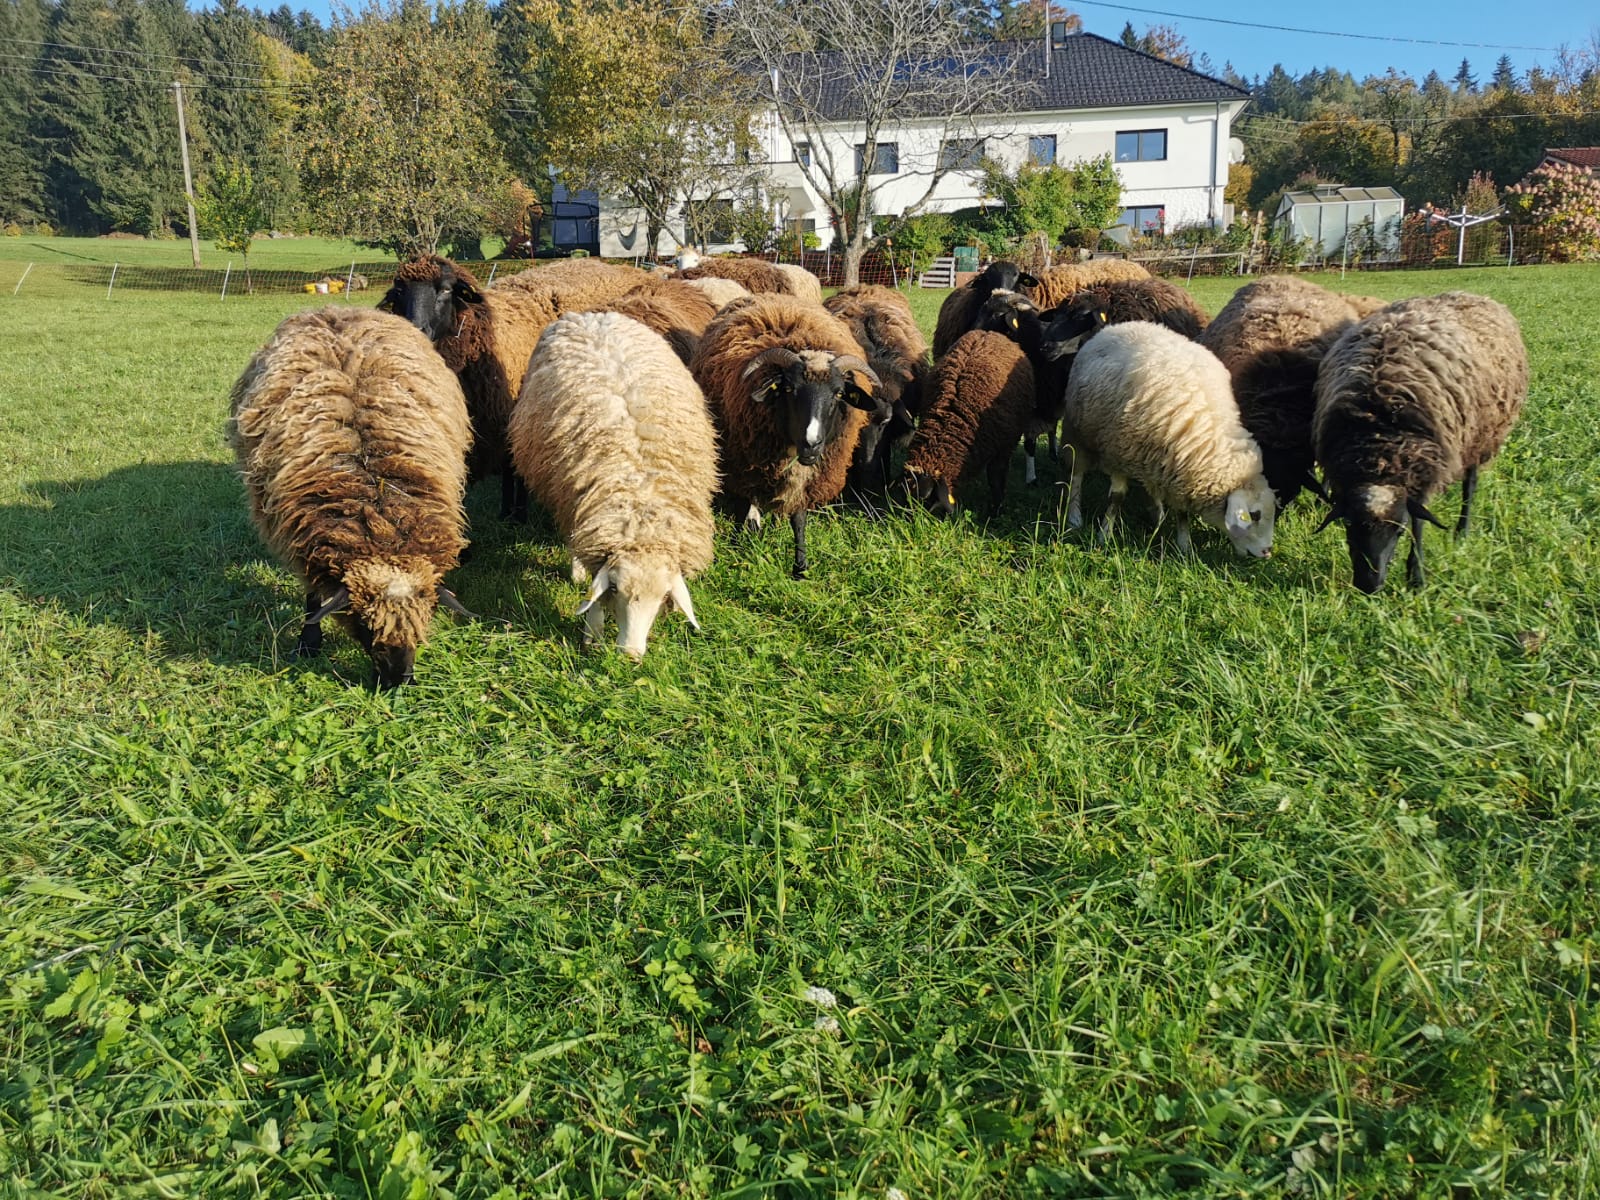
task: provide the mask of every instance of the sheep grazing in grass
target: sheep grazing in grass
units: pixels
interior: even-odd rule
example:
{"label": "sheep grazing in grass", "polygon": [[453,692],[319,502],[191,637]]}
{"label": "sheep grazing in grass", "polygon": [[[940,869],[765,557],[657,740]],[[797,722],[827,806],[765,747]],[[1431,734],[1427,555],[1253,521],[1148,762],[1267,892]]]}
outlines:
{"label": "sheep grazing in grass", "polygon": [[603,306],[603,310],[628,316],[664,338],[685,365],[690,361],[695,348],[718,307],[704,291],[684,281],[665,279],[652,279]]}
{"label": "sheep grazing in grass", "polygon": [[1149,272],[1137,263],[1117,258],[1106,258],[1059,265],[1042,271],[1036,285],[1022,285],[1028,296],[1041,311],[1057,308],[1078,293],[1096,284],[1124,280],[1130,281],[1149,278]]}
{"label": "sheep grazing in grass", "polygon": [[1304,486],[1321,496],[1323,489],[1315,475],[1312,433],[1316,377],[1322,357],[1344,329],[1385,302],[1373,298],[1335,293],[1296,276],[1268,276],[1239,289],[1197,339],[1228,366],[1242,420],[1261,447],[1265,472],[1282,510],[1295,499]]}
{"label": "sheep grazing in grass", "polygon": [[990,264],[964,285],[953,290],[942,304],[937,318],[932,347],[935,358],[941,357],[962,336],[976,326],[978,316],[989,297],[997,291],[1015,292],[1021,286],[1037,286],[1038,280],[1015,263],[999,261]]}
{"label": "sheep grazing in grass", "polygon": [[846,325],[828,311],[787,296],[756,295],[725,306],[706,330],[691,365],[718,429],[722,452],[724,493],[746,509],[745,529],[758,529],[763,507],[789,517],[795,538],[794,575],[801,578],[808,567],[804,531],[807,512],[839,497],[865,416],[879,407],[874,394],[881,384]]}
{"label": "sheep grazing in grass", "polygon": [[617,646],[636,660],[644,654],[651,627],[663,606],[677,608],[698,629],[686,582],[711,563],[713,548],[712,497],[716,489],[716,438],[700,388],[661,335],[617,311],[565,315],[547,328],[531,360],[509,431],[516,465],[535,498],[551,511],[572,554],[574,582],[593,581],[579,613],[585,617],[585,642],[595,642],[603,632],[607,598],[618,629]]}
{"label": "sheep grazing in grass", "polygon": [[812,303],[819,304],[823,303],[822,285],[820,279],[806,268],[797,264],[775,263],[775,267],[788,281],[790,294]]}
{"label": "sheep grazing in grass", "polygon": [[772,264],[760,259],[731,257],[699,259],[694,265],[681,268],[671,277],[691,281],[706,278],[719,278],[733,280],[755,294],[770,294],[793,295],[799,284]]}
{"label": "sheep grazing in grass", "polygon": [[471,433],[461,384],[418,330],[397,317],[362,308],[332,307],[295,314],[283,321],[233,385],[228,435],[240,465],[254,522],[265,543],[306,582],[307,600],[296,656],[315,656],[322,647],[321,620],[335,613],[373,660],[385,688],[411,681],[417,649],[425,641],[437,603],[465,612],[442,581],[464,548],[466,457]]}
{"label": "sheep grazing in grass", "polygon": [[489,289],[481,289],[472,274],[449,259],[430,255],[402,264],[378,308],[405,317],[425,333],[460,380],[466,397],[473,430],[469,480],[498,474],[502,483],[501,517],[522,518],[527,504],[511,463],[506,428],[531,353],[543,328],[563,312],[590,309],[629,289],[637,281],[622,268],[578,272],[576,277],[544,283],[542,270],[516,275]]}
{"label": "sheep grazing in grass", "polygon": [[1529,383],[1527,356],[1517,321],[1505,307],[1483,296],[1456,292],[1401,301],[1375,312],[1345,330],[1322,359],[1317,378],[1313,438],[1332,506],[1324,526],[1337,519],[1344,522],[1356,588],[1371,594],[1382,586],[1402,529],[1408,521],[1412,537],[1406,575],[1412,587],[1424,584],[1422,522],[1443,526],[1427,507],[1428,500],[1459,479],[1462,483],[1462,506],[1455,533],[1466,535],[1480,467],[1498,453],[1519,416]]}
{"label": "sheep grazing in grass", "polygon": [[847,324],[882,384],[876,395],[880,405],[858,440],[849,482],[858,494],[887,491],[890,449],[899,439],[909,436],[923,407],[925,389],[932,373],[927,343],[903,293],[877,285],[857,285],[837,291],[823,306]]}
{"label": "sheep grazing in grass", "polygon": [[735,280],[709,276],[699,278],[678,280],[699,290],[709,298],[718,310],[735,300],[752,294],[751,290]]}
{"label": "sheep grazing in grass", "polygon": [[975,330],[962,336],[938,362],[927,406],[909,447],[903,481],[910,495],[939,517],[953,516],[957,508],[957,487],[983,473],[988,481],[991,512],[998,512],[1003,501],[1011,455],[1035,410],[1034,376],[1027,356],[1015,341],[990,330]]}
{"label": "sheep grazing in grass", "polygon": [[1082,526],[1081,497],[1085,473],[1093,464],[1111,475],[1111,501],[1100,532],[1105,536],[1115,522],[1130,478],[1140,481],[1163,512],[1170,507],[1177,515],[1177,544],[1182,552],[1190,551],[1189,515],[1226,532],[1240,556],[1266,557],[1270,554],[1276,502],[1262,472],[1260,451],[1240,421],[1225,366],[1209,351],[1163,326],[1140,321],[1107,326],[1079,351],[1067,382],[1064,427],[1075,452],[1068,504],[1069,525]]}

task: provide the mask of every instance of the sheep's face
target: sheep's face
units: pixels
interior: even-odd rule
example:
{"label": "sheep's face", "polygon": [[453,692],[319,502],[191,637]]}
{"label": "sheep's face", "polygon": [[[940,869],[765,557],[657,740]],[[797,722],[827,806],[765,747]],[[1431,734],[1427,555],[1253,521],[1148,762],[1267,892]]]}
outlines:
{"label": "sheep's face", "polygon": [[344,618],[350,632],[369,654],[377,670],[379,687],[390,689],[413,681],[416,650],[425,641],[439,600],[440,583],[437,571],[427,559],[407,557],[400,559],[367,559],[354,563],[345,571],[344,582],[350,604]]}
{"label": "sheep's face", "polygon": [[1041,347],[1042,355],[1049,360],[1059,360],[1076,354],[1084,342],[1107,324],[1108,312],[1094,297],[1081,297],[1055,311],[1052,318],[1044,328]]}
{"label": "sheep's face", "polygon": [[[773,419],[789,450],[802,466],[814,466],[842,423],[846,405],[878,415],[881,405],[874,392],[882,386],[879,377],[860,357],[821,350],[794,351],[786,347],[773,347],[755,356],[742,374],[752,386],[751,402],[770,408]],[[890,413],[887,409],[881,414],[886,421]]]}
{"label": "sheep's face", "polygon": [[1275,497],[1264,476],[1258,475],[1244,486],[1231,492],[1224,502],[1222,526],[1239,556],[1265,558],[1271,555],[1276,509]]}
{"label": "sheep's face", "polygon": [[609,609],[618,628],[617,647],[637,663],[644,655],[653,623],[663,608],[681,610],[693,628],[699,628],[683,575],[672,567],[662,564],[644,564],[623,560],[609,562],[596,571],[588,598],[578,611],[586,620],[585,643],[597,641],[603,630],[605,612]]}
{"label": "sheep's face", "polygon": [[1354,585],[1362,592],[1372,594],[1381,589],[1407,519],[1410,505],[1406,493],[1400,488],[1384,485],[1361,485],[1343,496],[1336,495],[1326,524],[1335,519],[1342,519],[1351,558]]}
{"label": "sheep's face", "polygon": [[436,342],[459,331],[461,316],[470,305],[483,303],[482,294],[472,283],[459,277],[446,262],[430,277],[418,279],[397,279],[379,304],[379,308],[403,317],[423,332],[430,340]]}
{"label": "sheep's face", "polygon": [[998,332],[1014,341],[1021,341],[1029,332],[1038,337],[1040,326],[1039,310],[1030,300],[1013,291],[997,290],[982,305],[974,329]]}
{"label": "sheep's face", "polygon": [[941,519],[952,519],[959,511],[957,500],[951,484],[935,475],[907,468],[902,483],[911,498],[922,503],[931,514]]}
{"label": "sheep's face", "polygon": [[1037,287],[1040,281],[1034,276],[1022,270],[1017,264],[1002,261],[990,264],[975,282],[981,288],[985,288],[990,292],[1002,290],[1014,292],[1021,287]]}

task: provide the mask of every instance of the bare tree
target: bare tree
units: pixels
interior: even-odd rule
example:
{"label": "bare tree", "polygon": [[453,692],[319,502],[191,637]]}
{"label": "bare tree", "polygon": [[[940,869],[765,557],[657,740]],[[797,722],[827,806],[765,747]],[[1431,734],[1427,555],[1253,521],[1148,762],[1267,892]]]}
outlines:
{"label": "bare tree", "polygon": [[[923,184],[905,212],[915,212],[926,204],[941,179],[952,171],[975,169],[977,155],[966,153],[981,115],[1015,111],[1029,99],[1042,64],[1040,44],[974,41],[960,19],[960,7],[945,0],[730,0],[720,11],[735,30],[753,67],[764,71],[774,119],[790,144],[810,148],[796,159],[807,184],[824,199],[843,248],[845,283],[857,283],[861,260],[872,243],[871,222],[879,192],[893,179],[918,178]],[[925,154],[901,155],[892,172],[881,171],[880,147],[895,146],[910,129],[933,150]]]}

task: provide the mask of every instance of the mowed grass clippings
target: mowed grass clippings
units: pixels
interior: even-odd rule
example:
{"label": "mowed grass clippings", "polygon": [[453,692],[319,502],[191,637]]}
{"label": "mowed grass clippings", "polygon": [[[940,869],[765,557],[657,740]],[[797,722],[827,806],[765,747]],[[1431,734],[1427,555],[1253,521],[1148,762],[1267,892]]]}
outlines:
{"label": "mowed grass clippings", "polygon": [[[1394,296],[1462,287],[1502,298],[1522,320],[1535,371],[1528,409],[1505,454],[1486,472],[1470,540],[1428,531],[1429,588],[1355,593],[1343,540],[1307,497],[1284,518],[1272,560],[1241,563],[1215,533],[1178,559],[1136,504],[1120,541],[1100,550],[1058,529],[1054,464],[990,521],[826,513],[810,524],[812,578],[792,581],[787,528],[736,541],[724,519],[715,565],[692,587],[704,635],[664,614],[643,664],[577,650],[576,589],[545,518],[520,531],[497,524],[492,485],[472,495],[473,556],[453,581],[482,624],[438,620],[412,688],[377,695],[361,651],[335,631],[323,661],[290,663],[301,595],[255,538],[221,432],[229,384],[279,318],[305,301],[139,296],[10,304],[0,351],[0,1174],[10,1195],[256,1197],[903,1196],[1588,1196],[1600,1192],[1600,1030],[1596,1015],[1600,625],[1593,515],[1600,507],[1594,331],[1600,268],[1360,275],[1332,286]],[[1238,281],[1194,282],[1213,312]],[[912,294],[928,328],[943,293]]]}

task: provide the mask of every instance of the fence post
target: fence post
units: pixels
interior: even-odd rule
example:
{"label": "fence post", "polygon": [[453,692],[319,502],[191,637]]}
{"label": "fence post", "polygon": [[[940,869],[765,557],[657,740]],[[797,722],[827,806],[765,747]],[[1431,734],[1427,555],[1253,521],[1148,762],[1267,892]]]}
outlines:
{"label": "fence post", "polygon": [[107,299],[110,300],[118,268],[120,264],[114,262],[113,269],[108,284]]}
{"label": "fence post", "polygon": [[352,262],[349,273],[347,277],[347,283],[345,291],[346,299],[349,300],[353,287],[353,279],[355,272],[355,259]]}
{"label": "fence post", "polygon": [[1186,285],[1191,284],[1197,260],[1199,244],[1197,241],[1192,249],[1191,260],[1186,281]]}
{"label": "fence post", "polygon": [[1507,224],[1508,246],[1508,252],[1507,269],[1509,270],[1514,263],[1514,225]]}
{"label": "fence post", "polygon": [[498,265],[499,263],[495,262],[491,264],[491,270],[485,284],[485,287],[492,285]]}
{"label": "fence post", "polygon": [[220,299],[225,300],[229,279],[231,275],[231,259],[227,261],[224,280],[222,286]]}
{"label": "fence post", "polygon": [[29,262],[13,290],[13,297],[17,294],[23,282],[31,270],[33,263]]}

